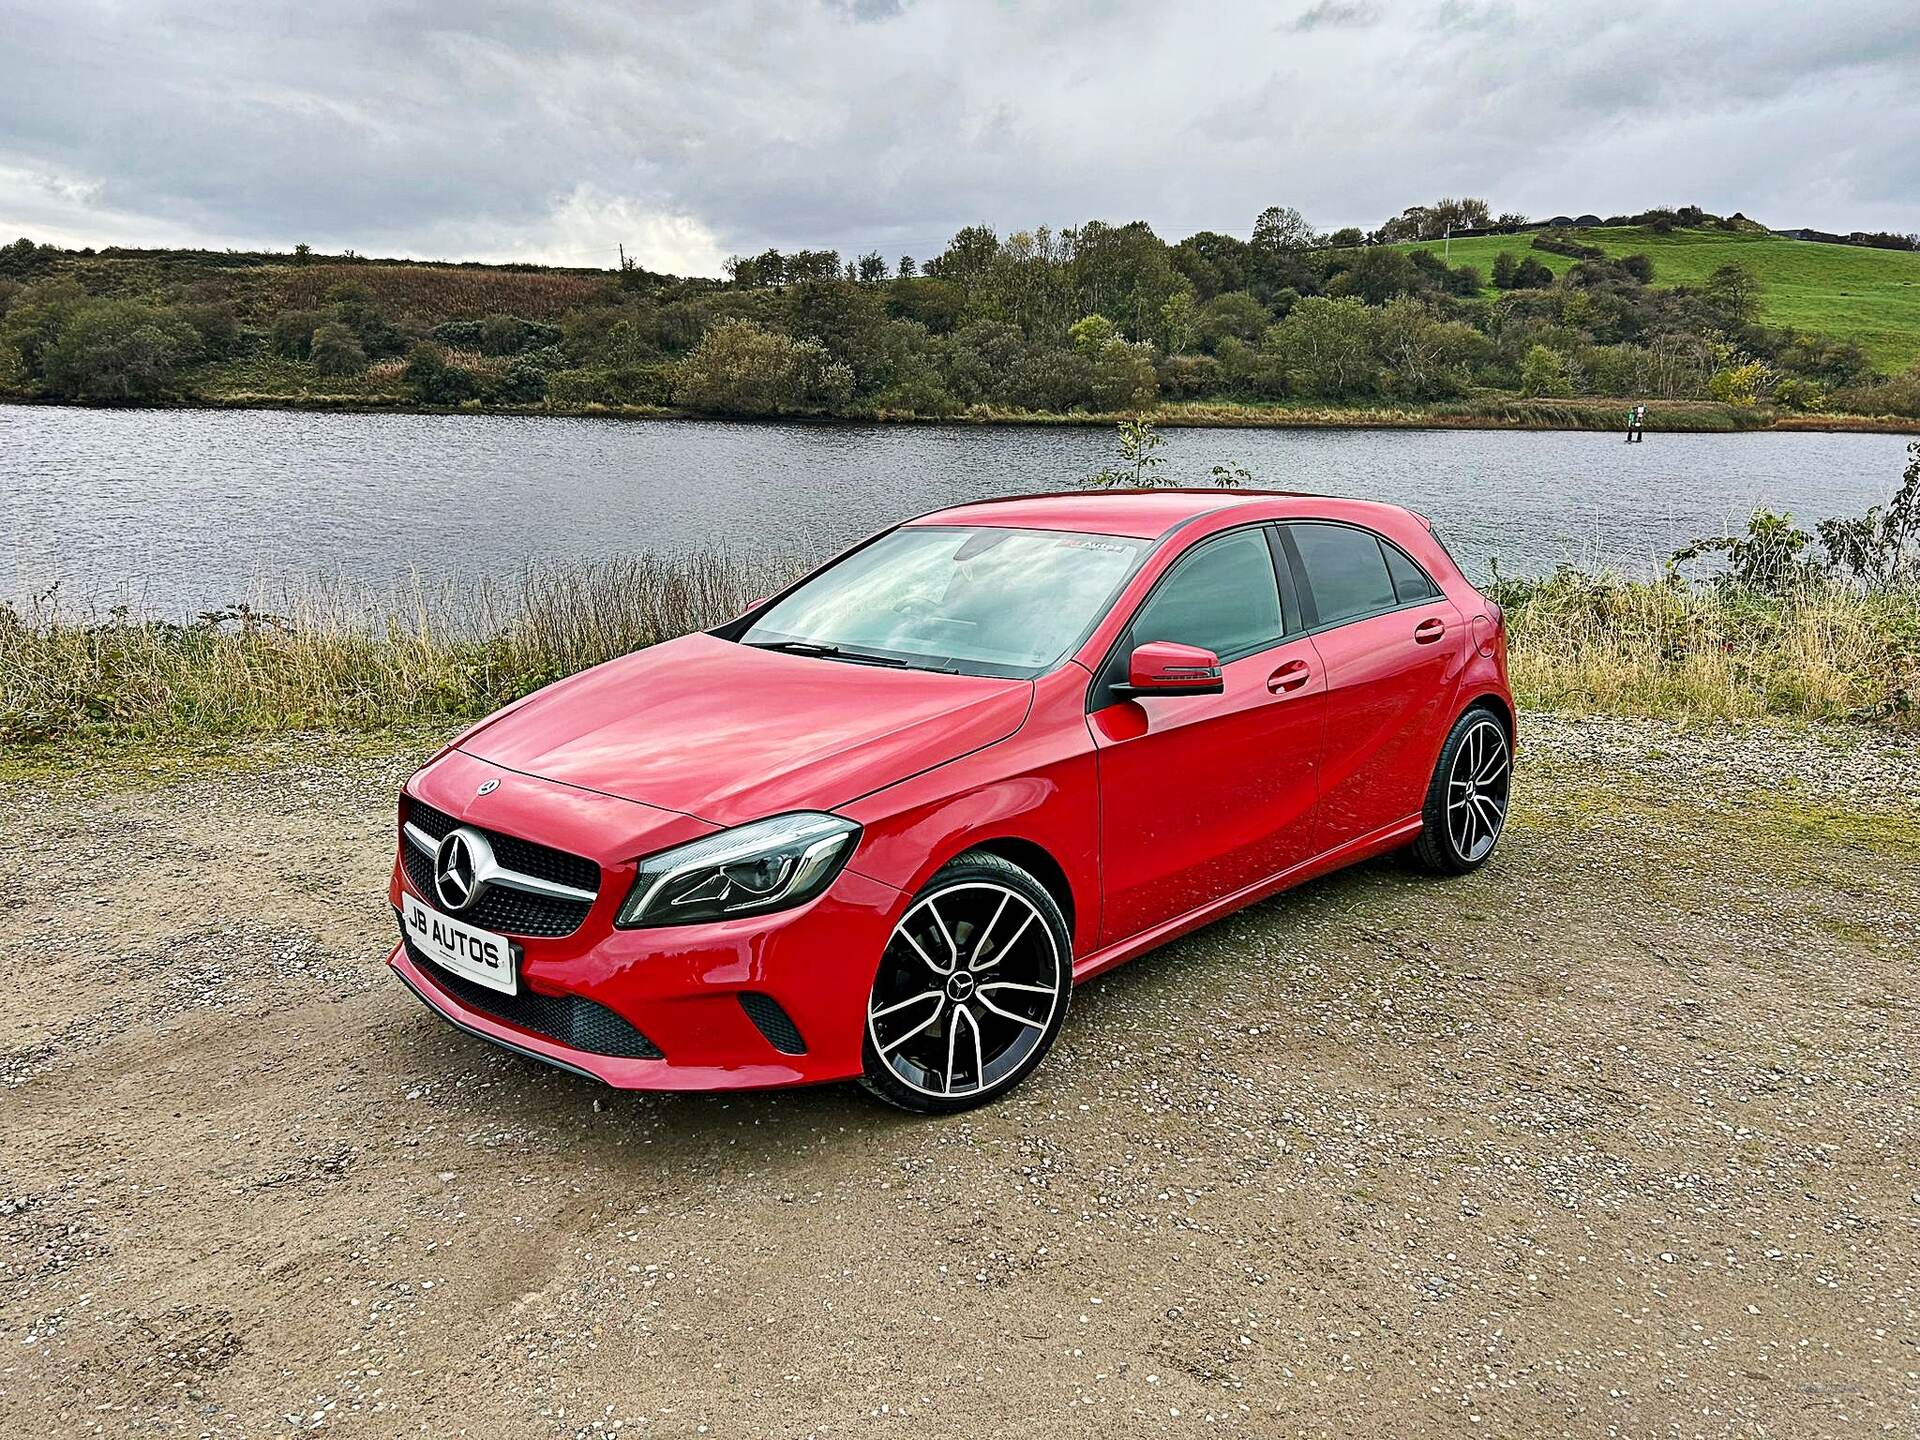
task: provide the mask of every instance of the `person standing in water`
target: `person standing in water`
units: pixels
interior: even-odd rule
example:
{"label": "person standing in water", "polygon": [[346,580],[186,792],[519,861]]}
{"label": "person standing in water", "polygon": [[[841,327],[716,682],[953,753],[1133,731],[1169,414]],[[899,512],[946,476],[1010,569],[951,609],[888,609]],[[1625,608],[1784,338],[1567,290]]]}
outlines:
{"label": "person standing in water", "polygon": [[1644,424],[1646,408],[1643,404],[1628,408],[1627,417],[1627,430],[1626,439],[1627,443],[1642,443],[1644,436]]}

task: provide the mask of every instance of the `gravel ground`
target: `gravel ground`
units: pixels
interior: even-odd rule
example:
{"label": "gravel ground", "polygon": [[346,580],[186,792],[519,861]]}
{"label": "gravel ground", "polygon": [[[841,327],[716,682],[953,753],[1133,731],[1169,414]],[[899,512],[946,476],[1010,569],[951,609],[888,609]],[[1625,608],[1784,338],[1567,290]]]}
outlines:
{"label": "gravel ground", "polygon": [[1787,1436],[1920,1433],[1920,1131],[1914,991],[1920,936],[1920,748],[1865,731],[1726,729],[1531,718],[1511,829],[1493,865],[1463,882],[1430,882],[1384,860],[1261,905],[1088,986],[1053,1056],[1014,1098],[954,1122],[914,1121],[844,1088],[724,1098],[625,1096],[494,1050],[438,1022],[383,971],[390,797],[409,763],[290,741],[228,763],[17,779],[0,786],[0,948],[15,979],[0,1012],[0,1434],[246,1436],[293,1433],[634,1436],[1119,1434]]}

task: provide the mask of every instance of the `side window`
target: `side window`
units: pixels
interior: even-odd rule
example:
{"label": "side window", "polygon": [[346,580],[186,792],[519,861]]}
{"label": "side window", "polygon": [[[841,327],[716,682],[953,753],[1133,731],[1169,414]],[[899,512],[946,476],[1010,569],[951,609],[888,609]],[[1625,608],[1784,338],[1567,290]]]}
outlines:
{"label": "side window", "polygon": [[1274,564],[1264,531],[1251,528],[1208,541],[1183,558],[1142,607],[1131,626],[1131,644],[1170,640],[1211,650],[1223,659],[1251,652],[1276,642],[1284,632]]}
{"label": "side window", "polygon": [[1303,564],[1321,625],[1329,625],[1394,607],[1399,603],[1381,546],[1371,532],[1344,525],[1295,522],[1288,528]]}
{"label": "side window", "polygon": [[1404,552],[1390,541],[1381,540],[1379,544],[1385,559],[1400,604],[1408,604],[1440,598],[1438,589],[1422,569]]}

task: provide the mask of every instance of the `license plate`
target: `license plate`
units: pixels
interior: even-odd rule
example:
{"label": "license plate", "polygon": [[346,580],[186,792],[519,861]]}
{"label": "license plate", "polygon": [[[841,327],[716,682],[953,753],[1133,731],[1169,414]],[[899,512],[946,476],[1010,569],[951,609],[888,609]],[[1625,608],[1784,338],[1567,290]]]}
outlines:
{"label": "license plate", "polygon": [[416,948],[440,967],[473,982],[510,995],[517,994],[517,946],[505,938],[432,910],[410,893],[402,893],[403,925]]}

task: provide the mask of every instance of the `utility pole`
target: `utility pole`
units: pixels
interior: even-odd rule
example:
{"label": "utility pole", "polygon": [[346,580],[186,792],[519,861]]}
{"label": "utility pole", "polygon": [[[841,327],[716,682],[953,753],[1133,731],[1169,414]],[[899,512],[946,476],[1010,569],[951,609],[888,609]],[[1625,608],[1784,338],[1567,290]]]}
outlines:
{"label": "utility pole", "polygon": [[1446,227],[1443,237],[1443,258],[1450,266],[1450,245],[1451,225],[1449,221]]}

